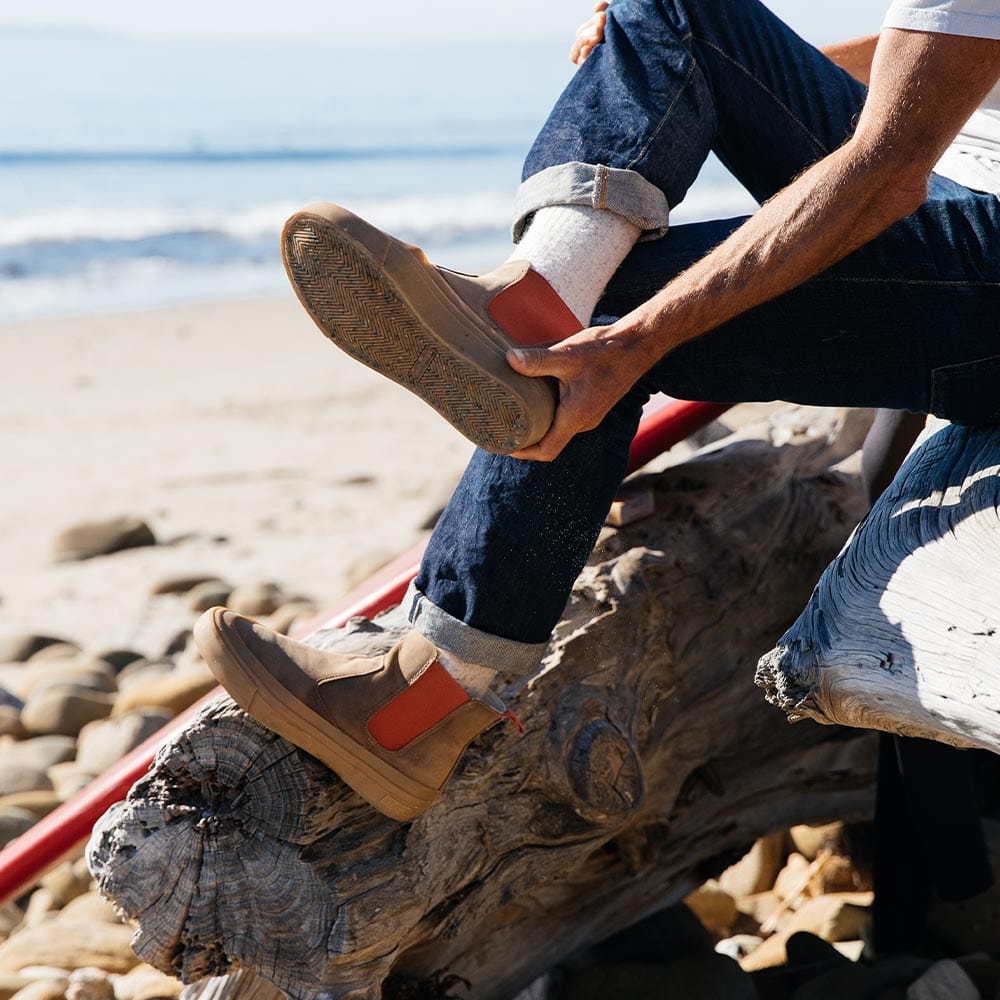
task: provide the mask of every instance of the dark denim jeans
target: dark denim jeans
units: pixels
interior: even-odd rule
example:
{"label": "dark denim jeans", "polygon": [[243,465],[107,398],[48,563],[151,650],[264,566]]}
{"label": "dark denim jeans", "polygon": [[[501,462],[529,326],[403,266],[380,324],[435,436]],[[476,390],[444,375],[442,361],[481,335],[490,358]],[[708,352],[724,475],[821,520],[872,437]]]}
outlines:
{"label": "dark denim jeans", "polygon": [[[526,672],[534,666],[590,551],[625,470],[629,444],[649,393],[720,402],[781,399],[808,404],[876,406],[932,412],[960,422],[991,421],[1000,414],[1000,204],[998,199],[935,176],[924,206],[840,263],[798,288],[673,351],[646,375],[595,430],[577,436],[553,463],[537,463],[477,452],[435,531],[410,600],[410,618],[437,644],[477,662]],[[754,0],[621,0],[609,10],[605,43],[594,51],[561,97],[526,160],[516,231],[544,204],[593,203],[638,218],[654,233],[658,230],[657,191],[673,206],[681,200],[711,149],[758,201],[764,201],[850,136],[866,91]],[[638,243],[614,277],[596,311],[601,322],[626,314],[726,237],[743,219],[732,219],[673,228],[662,238]]]}

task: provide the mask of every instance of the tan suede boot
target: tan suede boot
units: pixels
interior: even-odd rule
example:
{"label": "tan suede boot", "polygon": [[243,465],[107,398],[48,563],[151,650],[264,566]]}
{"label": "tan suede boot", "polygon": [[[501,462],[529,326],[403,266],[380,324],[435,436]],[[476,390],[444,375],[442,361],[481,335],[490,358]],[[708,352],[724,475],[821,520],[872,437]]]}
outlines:
{"label": "tan suede boot", "polygon": [[371,656],[315,650],[219,606],[204,613],[195,626],[195,640],[209,667],[237,704],[256,720],[323,762],[379,811],[397,820],[409,820],[433,804],[469,743],[485,729],[506,717],[521,727],[499,699],[489,693],[490,703],[472,699],[437,661],[437,648],[418,632],[410,630],[384,654]]}
{"label": "tan suede boot", "polygon": [[298,297],[322,332],[351,356],[420,396],[475,444],[490,452],[509,453],[537,442],[549,428],[555,411],[555,384],[549,379],[528,378],[511,370],[504,357],[508,348],[560,341],[583,327],[546,280],[525,261],[510,262],[483,276],[465,275],[431,265],[421,250],[389,236],[343,208],[329,203],[312,203],[286,221],[282,236],[282,254],[286,270]]}

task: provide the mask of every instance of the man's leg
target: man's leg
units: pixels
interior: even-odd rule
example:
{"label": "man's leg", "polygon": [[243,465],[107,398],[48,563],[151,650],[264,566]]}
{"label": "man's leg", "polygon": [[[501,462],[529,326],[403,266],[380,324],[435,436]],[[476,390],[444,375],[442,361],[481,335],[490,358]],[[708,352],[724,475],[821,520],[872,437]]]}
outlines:
{"label": "man's leg", "polygon": [[[875,897],[871,933],[871,944],[878,955],[911,950],[919,944],[934,891],[944,900],[965,899],[986,890],[993,882],[979,816],[975,782],[976,753],[930,741],[879,733],[874,856]],[[926,421],[924,414],[878,408],[862,449],[861,477],[871,506],[890,485]]]}
{"label": "man's leg", "polygon": [[[610,8],[605,42],[594,50],[562,95],[526,159],[514,226],[515,238],[536,239],[551,206],[594,208],[621,215],[651,235],[663,233],[668,206],[681,201],[712,148],[758,199],[765,199],[846,139],[866,95],[863,87],[800,38],[756,0],[703,0],[689,7],[678,0],[624,1]],[[621,479],[642,404],[656,385],[640,383],[595,430],[577,437],[552,464],[533,463],[477,452],[432,538],[409,605],[417,627],[444,648],[455,648],[509,670],[533,666],[564,606],[570,588],[590,552]],[[626,259],[597,309],[600,316],[623,315],[720,242],[741,220],[680,228],[661,239],[640,243]],[[567,250],[563,266],[571,270],[601,248],[584,244]],[[682,398],[713,398],[692,392]]]}
{"label": "man's leg", "polygon": [[513,232],[517,239],[540,221],[536,214],[549,205],[582,205],[606,209],[630,219],[650,235],[664,231],[667,210],[681,202],[711,149],[760,202],[774,194],[812,163],[839,147],[850,135],[865,98],[865,88],[801,38],[757,0],[623,0],[609,8],[604,44],[596,47],[560,97],[526,159]]}
{"label": "man's leg", "polygon": [[432,641],[469,661],[524,674],[536,668],[550,634],[563,609],[571,587],[591,551],[626,469],[630,444],[649,393],[639,385],[614,408],[596,430],[576,436],[552,463],[529,462],[477,451],[433,533],[411,596],[411,621]]}
{"label": "man's leg", "polygon": [[807,165],[843,143],[866,93],[860,83],[834,67],[755,0],[708,0],[688,6],[683,0],[660,0],[654,3],[620,2],[607,14],[606,37],[561,97],[526,160],[514,231],[519,243],[510,259],[528,261],[555,289],[583,324],[587,324],[603,289],[643,231],[653,236],[665,232],[669,207],[680,203],[711,147],[760,201],[784,186]]}
{"label": "man's leg", "polygon": [[926,423],[926,414],[880,408],[875,413],[872,425],[865,439],[862,449],[861,476],[869,505],[871,507],[890,484]]}

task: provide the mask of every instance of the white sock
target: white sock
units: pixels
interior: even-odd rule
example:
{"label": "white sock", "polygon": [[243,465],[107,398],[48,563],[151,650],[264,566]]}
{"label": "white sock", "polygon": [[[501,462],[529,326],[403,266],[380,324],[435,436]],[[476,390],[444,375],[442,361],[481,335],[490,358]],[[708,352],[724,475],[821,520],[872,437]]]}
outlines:
{"label": "white sock", "polygon": [[438,648],[438,661],[445,669],[463,688],[470,697],[480,700],[489,688],[496,674],[496,670],[482,665],[466,663],[446,650]]}
{"label": "white sock", "polygon": [[641,235],[641,230],[621,215],[607,210],[575,205],[544,207],[535,213],[530,225],[508,260],[527,261],[542,275],[583,325],[588,327],[596,305],[608,282]]}

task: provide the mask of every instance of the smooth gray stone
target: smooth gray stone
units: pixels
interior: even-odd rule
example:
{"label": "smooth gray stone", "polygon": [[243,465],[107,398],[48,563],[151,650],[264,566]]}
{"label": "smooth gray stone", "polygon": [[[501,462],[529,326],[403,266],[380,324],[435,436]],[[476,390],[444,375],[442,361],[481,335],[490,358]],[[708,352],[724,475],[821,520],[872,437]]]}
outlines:
{"label": "smooth gray stone", "polygon": [[78,561],[137,547],[156,545],[156,538],[146,522],[136,517],[124,516],[100,521],[84,522],[66,528],[55,537],[53,544],[53,558],[57,561]]}
{"label": "smooth gray stone", "polygon": [[13,633],[0,638],[0,662],[24,662],[40,650],[47,646],[64,642],[62,639],[39,634],[27,633]]}
{"label": "smooth gray stone", "polygon": [[162,728],[172,717],[171,713],[152,710],[141,710],[115,718],[97,720],[86,725],[81,731],[78,743],[77,763],[81,770],[94,775],[99,775],[123,758],[128,753]]}
{"label": "smooth gray stone", "polygon": [[53,734],[75,736],[83,726],[96,719],[105,718],[110,714],[114,704],[113,695],[70,684],[48,687],[28,698],[21,714],[21,722],[27,731],[36,734]]}

